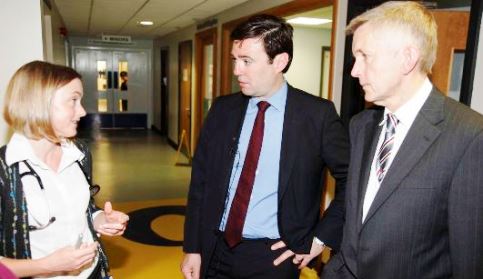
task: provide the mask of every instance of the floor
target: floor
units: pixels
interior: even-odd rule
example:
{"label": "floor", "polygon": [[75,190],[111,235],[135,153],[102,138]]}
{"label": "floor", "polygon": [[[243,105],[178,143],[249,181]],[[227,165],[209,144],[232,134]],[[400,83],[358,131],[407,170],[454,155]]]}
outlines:
{"label": "floor", "polygon": [[[113,278],[142,279],[172,279],[183,278],[179,270],[179,265],[183,255],[181,247],[183,231],[184,213],[191,169],[188,165],[188,159],[183,155],[177,156],[176,150],[168,144],[166,139],[155,132],[148,130],[104,130],[93,133],[80,132],[79,137],[89,141],[93,157],[93,181],[101,186],[101,190],[96,196],[96,202],[100,207],[106,201],[111,201],[115,209],[128,213],[130,217],[130,221],[124,237],[102,237],[110,262]],[[301,278],[317,278],[316,272],[305,268]]]}
{"label": "floor", "polygon": [[[188,190],[191,168],[186,166],[175,166],[176,152],[167,142],[166,138],[150,130],[105,130],[89,135],[88,139],[90,143],[93,156],[93,181],[101,186],[101,190],[95,200],[99,201],[125,202],[164,199],[185,198]],[[183,163],[189,162],[182,154],[178,160]]]}
{"label": "floor", "polygon": [[[100,207],[107,201],[111,201],[115,209],[128,213],[131,219],[126,233],[131,237],[102,237],[110,261],[111,269],[114,278],[142,279],[153,278],[182,278],[179,268],[179,264],[183,256],[181,246],[184,217],[179,214],[153,214],[135,215],[138,210],[145,209],[167,208],[174,205],[184,209],[189,183],[191,168],[187,166],[176,166],[176,150],[168,144],[166,138],[150,130],[104,130],[91,133],[82,133],[78,136],[88,141],[93,155],[93,181],[101,186],[101,190],[96,196],[96,202]],[[143,239],[147,238],[150,231],[166,239],[175,242],[176,246],[168,246],[158,243],[154,245],[143,243]],[[188,163],[187,157],[180,155],[177,159],[182,163]]]}

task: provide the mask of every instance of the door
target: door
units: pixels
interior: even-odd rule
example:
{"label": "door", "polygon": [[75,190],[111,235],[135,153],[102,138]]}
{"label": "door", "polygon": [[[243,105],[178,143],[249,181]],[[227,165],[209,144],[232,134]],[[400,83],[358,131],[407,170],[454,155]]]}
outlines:
{"label": "door", "polygon": [[110,105],[112,101],[108,100],[111,96],[112,85],[110,77],[113,73],[107,70],[112,68],[112,57],[108,51],[96,50],[76,49],[74,55],[75,56],[74,67],[82,76],[85,95],[83,99],[83,103],[84,107],[88,113],[111,111]]}
{"label": "door", "polygon": [[196,90],[195,92],[196,108],[194,133],[193,139],[194,143],[193,145],[196,146],[202,124],[210,108],[215,96],[216,80],[216,51],[217,29],[213,27],[212,29],[206,30],[196,34],[195,41],[196,78]]}
{"label": "door", "polygon": [[161,122],[160,120],[161,125],[160,129],[161,135],[167,135],[168,131],[168,107],[169,109],[168,100],[168,80],[169,82],[168,73],[168,58],[169,56],[168,49],[161,49],[161,87],[160,85],[161,91],[161,103],[160,112]]}
{"label": "door", "polygon": [[459,101],[460,92],[463,68],[464,54],[466,47],[467,36],[469,21],[469,12],[459,11],[442,11],[434,10],[432,12],[438,26],[438,42],[437,57],[432,69],[431,79],[435,86],[450,97]]}
{"label": "door", "polygon": [[147,92],[148,76],[149,76],[147,64],[148,56],[147,52],[141,51],[114,51],[113,54],[113,99],[112,97],[114,107],[112,111],[118,115],[121,114],[140,114],[148,112],[149,98],[149,94]]}
{"label": "door", "polygon": [[87,112],[87,114],[81,122],[80,129],[103,128],[118,128],[147,127],[148,109],[149,100],[148,97],[148,84],[149,54],[145,51],[120,51],[104,49],[80,48],[74,48],[74,68],[82,75],[83,79],[84,93],[83,104]]}
{"label": "door", "polygon": [[184,139],[187,143],[187,147],[185,146],[182,148],[183,152],[188,152],[187,148],[191,149],[191,87],[192,51],[192,40],[179,43],[179,67],[178,72],[179,94],[179,123],[178,144],[183,144],[181,137],[184,133]]}

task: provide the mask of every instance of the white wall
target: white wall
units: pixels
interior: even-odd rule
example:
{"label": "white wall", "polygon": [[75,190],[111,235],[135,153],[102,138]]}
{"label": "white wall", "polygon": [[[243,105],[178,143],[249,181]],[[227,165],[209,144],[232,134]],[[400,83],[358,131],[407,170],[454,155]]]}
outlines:
{"label": "white wall", "polygon": [[[0,12],[0,37],[3,41],[0,45],[0,107],[2,112],[3,110],[5,92],[8,82],[16,70],[22,65],[33,60],[43,60],[42,21],[41,0],[2,0]],[[8,128],[6,123],[1,116],[0,123],[0,145],[6,144],[8,135]]]}
{"label": "white wall", "polygon": [[[45,51],[44,57],[46,61],[57,64],[63,65],[67,65],[65,47],[64,43],[65,39],[60,33],[60,28],[64,26],[62,19],[53,1],[51,1],[52,5],[52,9],[49,9],[45,4],[43,5],[44,19],[44,42],[45,46],[44,53]],[[49,25],[46,24],[48,20]]]}
{"label": "white wall", "polygon": [[322,46],[326,46],[330,47],[331,35],[331,29],[325,29],[307,28],[294,26],[294,32],[293,39],[294,47],[293,60],[290,69],[284,76],[290,85],[303,90],[313,95],[320,96],[321,64],[321,60]]}
{"label": "white wall", "polygon": [[471,108],[477,111],[483,115],[483,18],[480,26],[480,30],[478,48],[476,64],[473,87],[471,104]]}
{"label": "white wall", "polygon": [[340,113],[342,90],[343,71],[344,65],[344,57],[345,41],[346,37],[345,33],[345,29],[347,18],[348,0],[339,0],[337,4],[337,16],[336,14],[337,21],[335,29],[333,30],[334,34],[334,41],[332,45],[332,50],[336,50],[330,54],[334,56],[332,65],[333,69],[332,88],[332,101],[333,101],[337,111],[340,115]]}

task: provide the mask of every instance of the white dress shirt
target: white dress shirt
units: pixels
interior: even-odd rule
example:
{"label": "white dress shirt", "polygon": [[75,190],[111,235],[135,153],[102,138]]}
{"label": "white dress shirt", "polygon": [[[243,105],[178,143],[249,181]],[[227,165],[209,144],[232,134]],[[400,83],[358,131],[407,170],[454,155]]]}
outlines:
{"label": "white dress shirt", "polygon": [[396,111],[392,112],[386,108],[384,112],[384,119],[379,124],[380,126],[384,126],[381,132],[375,153],[372,161],[369,180],[364,198],[362,222],[364,222],[368,212],[375,198],[380,186],[380,184],[377,178],[377,169],[376,165],[377,159],[377,151],[383,143],[386,130],[384,125],[388,113],[393,113],[399,121],[399,122],[395,130],[395,134],[394,143],[389,157],[387,163],[387,170],[389,171],[391,165],[394,158],[402,144],[408,132],[416,117],[429,95],[432,89],[432,83],[426,78],[422,85],[415,95]]}
{"label": "white dress shirt", "polygon": [[[76,161],[84,159],[84,154],[71,142],[62,143],[62,156],[58,170],[54,171],[50,168],[36,156],[27,138],[20,134],[14,133],[8,144],[6,151],[6,163],[10,166],[18,161],[20,174],[30,171],[22,161],[26,160],[40,178],[44,187],[43,192],[36,178],[30,174],[22,178],[23,188],[26,199],[29,225],[40,227],[47,225],[51,217],[56,217],[55,221],[42,229],[30,231],[30,246],[33,259],[42,258],[65,246],[75,246],[81,233],[83,243],[93,243],[93,238],[87,224],[86,212],[89,202],[90,196],[88,183],[82,171]],[[72,275],[49,277],[58,279],[77,278],[87,278],[91,273],[97,262],[97,257],[93,264],[83,270],[80,274]]]}

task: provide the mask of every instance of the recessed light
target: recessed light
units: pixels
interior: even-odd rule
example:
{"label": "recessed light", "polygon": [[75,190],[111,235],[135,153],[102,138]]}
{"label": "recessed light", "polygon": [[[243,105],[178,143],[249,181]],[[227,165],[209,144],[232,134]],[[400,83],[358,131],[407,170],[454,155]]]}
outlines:
{"label": "recessed light", "polygon": [[151,26],[155,23],[153,21],[147,20],[141,20],[143,21],[139,21],[138,24],[144,26]]}
{"label": "recessed light", "polygon": [[317,18],[301,17],[297,17],[292,19],[287,20],[287,22],[293,24],[312,25],[320,25],[332,22],[333,21],[329,19]]}

